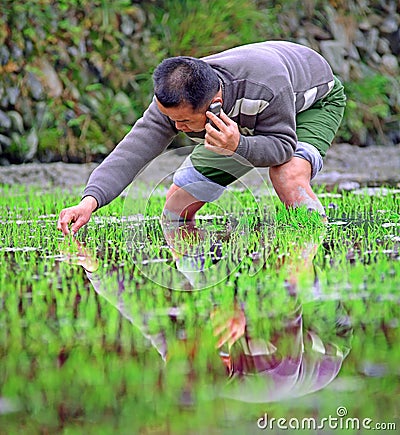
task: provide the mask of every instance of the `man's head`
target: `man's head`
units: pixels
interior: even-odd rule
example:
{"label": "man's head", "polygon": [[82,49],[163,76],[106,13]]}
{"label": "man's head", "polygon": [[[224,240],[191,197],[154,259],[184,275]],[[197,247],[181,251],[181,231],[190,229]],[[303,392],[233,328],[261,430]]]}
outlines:
{"label": "man's head", "polygon": [[220,93],[220,83],[216,72],[205,62],[195,58],[181,56],[166,59],[157,67],[153,74],[154,90],[159,109],[163,113],[174,121],[177,129],[187,132],[203,130],[207,119],[205,113],[210,103],[216,101],[222,101]]}

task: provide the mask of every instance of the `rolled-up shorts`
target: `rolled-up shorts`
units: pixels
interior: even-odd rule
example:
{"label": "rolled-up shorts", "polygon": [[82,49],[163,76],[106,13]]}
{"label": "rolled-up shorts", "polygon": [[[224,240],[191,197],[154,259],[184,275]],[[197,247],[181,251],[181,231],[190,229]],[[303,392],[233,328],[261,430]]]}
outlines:
{"label": "rolled-up shorts", "polygon": [[[298,157],[310,162],[311,166],[311,179],[313,179],[323,167],[323,159],[336,134],[342,120],[346,102],[343,85],[335,76],[333,87],[329,93],[306,110],[297,114],[296,119],[296,132],[298,141],[293,157]],[[251,170],[253,166],[248,162],[244,162],[239,156],[226,156],[220,155],[206,149],[203,144],[196,146],[192,152],[174,174],[173,181],[175,185],[184,189],[200,201],[211,202],[219,198],[227,186]]]}

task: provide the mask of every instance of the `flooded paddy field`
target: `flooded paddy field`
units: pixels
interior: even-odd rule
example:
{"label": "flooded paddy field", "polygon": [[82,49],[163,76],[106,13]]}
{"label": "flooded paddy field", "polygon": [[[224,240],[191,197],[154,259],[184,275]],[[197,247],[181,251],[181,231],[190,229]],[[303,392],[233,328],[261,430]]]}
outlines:
{"label": "flooded paddy field", "polygon": [[202,434],[285,433],[289,432],[362,433],[372,429],[397,433],[399,427],[400,359],[400,214],[399,191],[393,188],[363,189],[343,193],[319,191],[319,195],[328,215],[327,224],[305,210],[285,210],[273,196],[252,194],[245,190],[232,190],[215,204],[206,205],[193,226],[160,219],[164,189],[119,199],[95,213],[92,221],[74,237],[63,238],[55,228],[59,210],[76,202],[76,194],[58,190],[48,193],[32,188],[2,186],[0,203],[0,434],[12,434]]}

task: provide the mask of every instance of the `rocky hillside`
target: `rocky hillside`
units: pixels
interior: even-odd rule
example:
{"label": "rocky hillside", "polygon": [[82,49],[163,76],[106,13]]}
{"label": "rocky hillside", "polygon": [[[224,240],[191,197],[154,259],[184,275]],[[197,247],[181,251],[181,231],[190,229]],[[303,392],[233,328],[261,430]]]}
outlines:
{"label": "rocky hillside", "polygon": [[33,0],[26,2],[3,0],[0,12],[0,164],[42,161],[90,162],[102,159],[122,137],[141,114],[151,98],[151,71],[164,57],[182,54],[201,56],[240,44],[267,39],[287,39],[311,46],[325,56],[345,85],[348,96],[348,107],[338,140],[364,146],[373,144],[390,145],[400,142],[400,92],[399,69],[400,37],[400,7],[398,1],[364,0],[341,1],[291,0],[284,2],[240,0],[224,1],[187,0],[181,3],[171,0],[155,0],[144,2],[125,0]]}
{"label": "rocky hillside", "polygon": [[365,146],[375,144],[391,144],[400,142],[400,70],[399,66],[400,52],[400,3],[394,0],[384,1],[345,1],[341,0],[325,2],[306,0],[303,8],[294,9],[289,6],[278,18],[284,32],[300,43],[310,46],[321,53],[330,63],[334,71],[345,84],[349,98],[346,115],[341,133],[343,138],[352,143]]}

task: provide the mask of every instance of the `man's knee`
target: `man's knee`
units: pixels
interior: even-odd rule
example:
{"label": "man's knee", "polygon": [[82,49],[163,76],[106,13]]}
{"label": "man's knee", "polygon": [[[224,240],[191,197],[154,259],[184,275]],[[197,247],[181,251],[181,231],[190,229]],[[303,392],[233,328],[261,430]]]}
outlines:
{"label": "man's knee", "polygon": [[168,191],[166,195],[166,201],[164,207],[164,215],[175,215],[189,220],[193,218],[195,214],[205,203],[199,200],[182,188],[174,184],[172,184]]}
{"label": "man's knee", "polygon": [[269,172],[271,181],[274,185],[282,185],[282,187],[294,184],[310,184],[311,178],[311,164],[307,160],[297,157],[293,157],[292,159],[282,165],[271,167]]}

